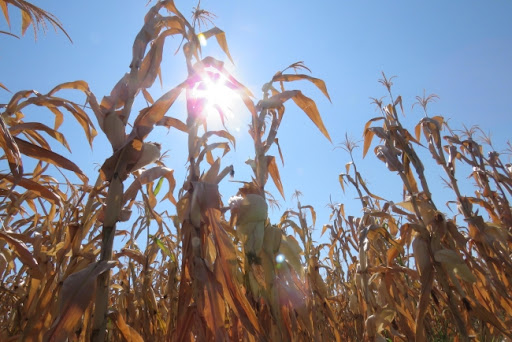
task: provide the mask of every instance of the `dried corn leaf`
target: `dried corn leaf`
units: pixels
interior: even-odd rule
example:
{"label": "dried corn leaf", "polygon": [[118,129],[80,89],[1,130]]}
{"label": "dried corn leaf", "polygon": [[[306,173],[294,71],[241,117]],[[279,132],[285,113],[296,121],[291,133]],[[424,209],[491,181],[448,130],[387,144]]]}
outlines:
{"label": "dried corn leaf", "polygon": [[363,154],[363,158],[365,157],[371,145],[372,140],[374,135],[375,135],[374,131],[367,129],[364,132],[364,137]]}
{"label": "dried corn leaf", "polygon": [[112,261],[101,261],[92,263],[84,269],[72,274],[65,279],[62,285],[62,288],[59,294],[59,315],[55,320],[51,328],[45,336],[45,340],[49,342],[57,341],[65,341],[72,332],[75,326],[81,318],[86,309],[92,301],[96,286],[96,280],[98,276],[113,267],[116,263]]}
{"label": "dried corn leaf", "polygon": [[184,123],[178,119],[166,116],[165,116],[155,124],[159,126],[164,126],[168,128],[169,130],[172,126],[173,127],[185,133],[188,133],[188,129],[185,123]]}
{"label": "dried corn leaf", "polygon": [[35,181],[28,179],[23,178],[16,180],[13,176],[9,175],[4,175],[0,174],[0,177],[6,179],[15,185],[18,185],[34,193],[39,196],[44,198],[55,204],[62,206],[62,198],[54,191],[49,187],[43,185]]}
{"label": "dried corn leaf", "polygon": [[135,329],[128,325],[126,323],[123,317],[120,313],[116,311],[111,311],[113,312],[109,312],[108,316],[114,323],[126,342],[144,342],[142,337]]}
{"label": "dried corn leaf", "polygon": [[284,74],[278,73],[272,78],[272,82],[289,82],[299,80],[306,80],[311,82],[331,101],[330,97],[329,95],[324,81],[320,79],[303,74]]}
{"label": "dried corn leaf", "polygon": [[315,102],[311,99],[305,96],[299,91],[292,98],[295,103],[304,111],[313,122],[327,139],[331,142],[332,141],[319,113]]}
{"label": "dried corn leaf", "polygon": [[24,122],[11,126],[10,130],[11,134],[17,135],[15,134],[22,132],[26,133],[26,131],[38,130],[43,131],[52,137],[59,142],[70,152],[71,152],[70,148],[63,134],[41,123],[37,122]]}
{"label": "dried corn leaf", "polygon": [[229,50],[226,39],[225,34],[223,31],[216,27],[213,27],[207,31],[200,33],[205,37],[203,38],[208,39],[215,35],[217,42],[223,51],[232,63],[234,64],[234,62],[229,52]]}
{"label": "dried corn leaf", "polygon": [[38,279],[42,279],[44,275],[37,261],[32,253],[25,244],[25,243],[11,236],[13,234],[7,231],[0,230],[0,238],[7,242],[11,246],[18,257],[23,264],[27,266],[29,272],[34,278]]}
{"label": "dried corn leaf", "polygon": [[[165,39],[169,36],[181,33],[181,29],[171,28],[161,33],[156,40],[152,43],[151,48],[147,55],[144,58],[140,66],[137,76],[137,82],[138,80],[137,88],[148,88],[152,86],[156,78],[160,71],[160,67],[162,59],[163,50]],[[143,93],[148,102],[153,103],[153,102],[148,100],[144,91]]]}
{"label": "dried corn leaf", "polygon": [[56,153],[46,149],[40,147],[30,143],[24,140],[14,137],[14,139],[21,152],[22,153],[30,157],[46,162],[50,163],[54,165],[74,172],[83,182],[87,182],[88,179],[78,166],[68,159]]}
{"label": "dried corn leaf", "polygon": [[0,88],[1,88],[9,92],[10,92],[8,88],[3,84],[0,82]]}
{"label": "dried corn leaf", "polygon": [[89,94],[90,90],[89,89],[88,83],[82,80],[76,80],[78,81],[66,82],[61,84],[53,88],[46,96],[51,96],[57,92],[58,91],[64,89],[74,89],[79,90],[87,94]]}
{"label": "dried corn leaf", "polygon": [[283,186],[281,180],[276,162],[275,161],[275,157],[271,156],[266,156],[267,160],[267,166],[268,172],[271,176],[272,179],[278,190],[283,198],[284,199],[285,199]]}
{"label": "dried corn leaf", "polygon": [[4,150],[11,172],[14,176],[15,182],[20,180],[22,176],[23,172],[23,165],[21,157],[20,151],[14,139],[10,133],[1,115],[0,118],[0,147]]}
{"label": "dried corn leaf", "polygon": [[217,247],[218,255],[218,262],[215,263],[215,272],[217,280],[221,283],[225,299],[233,311],[236,312],[237,316],[243,323],[248,332],[254,335],[262,333],[256,314],[247,299],[241,288],[234,277],[234,272],[237,258],[233,243],[225,231],[220,224],[220,213],[217,209],[207,209],[208,220],[212,228],[213,236]]}
{"label": "dried corn leaf", "polygon": [[136,135],[138,138],[143,139],[152,131],[155,124],[160,121],[179,96],[187,83],[184,82],[166,93],[156,101],[153,105],[142,110],[141,111],[135,121],[133,126],[134,126],[132,134]]}
{"label": "dried corn leaf", "polygon": [[1,8],[7,23],[10,29],[10,20],[8,12],[7,2],[5,1],[0,1],[0,6]]}
{"label": "dried corn leaf", "polygon": [[[25,10],[20,8],[21,9],[22,29],[22,35],[24,35],[28,27],[32,24],[32,20],[31,16],[29,12]],[[34,29],[35,31],[35,28]]]}

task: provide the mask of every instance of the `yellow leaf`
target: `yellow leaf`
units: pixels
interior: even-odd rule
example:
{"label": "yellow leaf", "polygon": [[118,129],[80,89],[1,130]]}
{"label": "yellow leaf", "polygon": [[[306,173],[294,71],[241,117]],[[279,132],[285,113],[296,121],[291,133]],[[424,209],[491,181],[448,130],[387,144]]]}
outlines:
{"label": "yellow leaf", "polygon": [[287,82],[299,80],[306,80],[312,82],[331,102],[330,96],[329,95],[324,81],[320,79],[312,77],[308,75],[302,74],[284,74],[278,73],[273,77],[272,82],[283,82],[283,81]]}
{"label": "yellow leaf", "polygon": [[370,130],[366,129],[364,133],[364,139],[363,154],[363,158],[364,158],[368,151],[371,145],[372,139],[374,135],[374,132]]}
{"label": "yellow leaf", "polygon": [[22,35],[24,35],[28,26],[32,23],[32,19],[29,12],[25,10],[22,9],[21,11],[22,19]]}
{"label": "yellow leaf", "polygon": [[0,2],[0,7],[1,7],[5,18],[9,27],[10,27],[10,19],[8,13],[8,11],[7,2],[3,0],[1,1]]}
{"label": "yellow leaf", "polygon": [[267,156],[267,164],[268,172],[271,176],[273,181],[277,188],[283,198],[284,199],[285,199],[283,186],[280,177],[278,168],[275,161],[275,157],[271,156]]}
{"label": "yellow leaf", "polygon": [[164,126],[168,128],[169,130],[172,126],[173,127],[187,134],[188,130],[188,129],[185,123],[184,123],[178,119],[166,116],[165,116],[155,124],[159,126]]}
{"label": "yellow leaf", "polygon": [[342,188],[343,192],[345,192],[344,183],[344,178],[343,180],[344,174],[340,174],[339,177],[339,182]]}
{"label": "yellow leaf", "polygon": [[234,63],[230,54],[229,51],[226,39],[225,34],[223,31],[216,27],[213,27],[213,28],[205,32],[201,33],[204,37],[205,39],[209,39],[210,37],[215,36],[219,45],[223,51],[232,63],[234,64]]}
{"label": "yellow leaf", "polygon": [[89,90],[88,83],[82,80],[78,80],[76,81],[63,83],[53,88],[47,95],[47,96],[51,96],[58,91],[64,89],[76,89],[81,91],[85,93],[89,92]]}
{"label": "yellow leaf", "polygon": [[164,115],[169,109],[181,93],[186,83],[184,82],[166,93],[161,97],[152,105],[142,110],[141,111],[135,121],[133,130],[137,133],[137,135],[140,139],[144,139],[153,129],[154,125],[162,119]]}
{"label": "yellow leaf", "polygon": [[327,130],[321,118],[320,114],[318,110],[315,102],[311,99],[305,96],[299,91],[292,97],[292,98],[295,103],[304,111],[313,122],[327,139],[332,142]]}

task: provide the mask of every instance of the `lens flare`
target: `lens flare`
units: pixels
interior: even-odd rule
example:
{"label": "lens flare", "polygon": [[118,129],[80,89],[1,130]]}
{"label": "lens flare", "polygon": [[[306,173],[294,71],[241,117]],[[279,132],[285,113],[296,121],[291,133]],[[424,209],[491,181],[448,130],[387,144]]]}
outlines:
{"label": "lens flare", "polygon": [[216,126],[227,119],[227,121],[234,119],[233,108],[239,99],[238,93],[229,87],[229,82],[224,75],[220,73],[214,68],[207,68],[202,76],[200,81],[195,84],[192,94],[194,98],[200,99],[204,99],[204,107],[201,115],[208,119],[208,122],[212,123]]}
{"label": "lens flare", "polygon": [[285,256],[282,254],[278,254],[276,257],[276,262],[279,263],[279,264],[284,262],[285,260]]}

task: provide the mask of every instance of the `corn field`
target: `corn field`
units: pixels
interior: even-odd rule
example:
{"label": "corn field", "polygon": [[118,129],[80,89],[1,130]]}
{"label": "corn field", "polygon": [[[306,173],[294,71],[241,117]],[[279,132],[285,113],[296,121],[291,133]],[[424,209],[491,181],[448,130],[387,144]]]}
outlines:
{"label": "corn field", "polygon": [[[481,341],[512,341],[512,213],[509,201],[512,194],[512,165],[505,160],[512,154],[512,146],[500,155],[487,137],[481,139],[476,128],[456,130],[441,116],[429,116],[428,105],[438,97],[433,95],[415,98],[426,114],[412,129],[401,126],[402,98],[392,94],[393,79],[383,73],[381,81],[389,103],[373,98],[379,113],[361,128],[362,146],[349,138],[341,144],[348,162],[339,175],[340,192],[350,189],[357,192],[361,211],[347,215],[342,204],[331,204],[331,220],[321,223],[325,244],[314,241],[312,228],[316,223],[316,212],[296,191],[296,208],[284,211],[274,223],[269,217],[269,207],[274,205],[274,196],[266,190],[269,179],[284,198],[279,166],[283,158],[277,134],[287,106],[296,104],[327,140],[332,140],[314,101],[295,86],[297,81],[310,82],[330,101],[327,85],[299,61],[270,76],[259,99],[216,58],[202,55],[202,41],[215,40],[228,59],[232,60],[224,31],[212,25],[213,14],[197,6],[190,21],[170,0],[153,2],[133,43],[132,59],[129,69],[100,101],[83,79],[60,84],[44,94],[34,90],[16,91],[8,103],[0,105],[0,222],[0,341]],[[202,95],[210,82],[220,79],[241,100],[250,116],[248,135],[254,146],[251,179],[240,180],[238,194],[219,194],[219,186],[233,175],[233,167],[222,162],[237,141],[227,129],[209,130],[204,113],[208,100]],[[56,143],[70,149],[61,125],[65,119],[78,122],[89,145],[97,134],[105,134],[113,151],[95,175],[86,175],[72,160],[54,151]],[[399,178],[403,186],[403,199],[399,204],[374,194],[364,180],[364,172],[356,165],[360,155],[381,160],[390,172],[382,177]],[[181,161],[188,173],[182,185],[177,184],[173,170],[167,167],[160,143],[147,140],[154,129],[172,128],[171,134],[187,134],[188,159]],[[156,81],[164,58],[172,63],[173,55],[164,53],[164,44],[172,44],[184,56],[187,78],[175,81],[173,88],[154,101],[148,90]],[[47,23],[65,32],[56,17],[25,1],[0,0],[4,16],[9,23],[7,5],[22,12],[22,35],[31,24],[35,30]],[[431,158],[443,174],[453,212],[445,211],[445,203],[435,203],[425,173],[425,158]],[[54,115],[53,128],[24,113],[25,108],[38,106]],[[179,97],[185,97],[187,114],[185,122],[168,114]],[[149,105],[137,113],[131,108],[136,97],[141,95]],[[60,96],[72,90],[82,97],[80,104]],[[473,195],[466,197],[460,189],[463,182],[473,184]],[[146,235],[146,246],[140,248],[136,241]],[[149,226],[157,227],[156,234],[149,234]],[[216,108],[222,119],[226,118],[221,108]],[[114,240],[124,242],[114,248]]]}

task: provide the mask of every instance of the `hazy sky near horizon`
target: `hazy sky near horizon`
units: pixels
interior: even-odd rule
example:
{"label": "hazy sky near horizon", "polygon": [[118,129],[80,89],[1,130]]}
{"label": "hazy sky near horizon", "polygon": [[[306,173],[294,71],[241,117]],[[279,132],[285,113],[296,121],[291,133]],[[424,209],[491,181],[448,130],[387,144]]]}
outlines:
{"label": "hazy sky near horizon", "polygon": [[[312,204],[317,211],[317,230],[330,219],[327,202],[344,203],[347,214],[358,216],[361,208],[352,191],[343,194],[337,178],[349,160],[347,153],[333,148],[343,140],[346,133],[355,140],[361,140],[365,122],[379,114],[369,98],[385,96],[386,90],[377,82],[383,71],[388,76],[395,75],[393,95],[402,95],[406,117],[402,122],[411,131],[424,114],[418,106],[411,108],[417,95],[436,93],[440,99],[429,107],[429,115],[443,115],[454,129],[479,125],[484,132],[491,132],[497,151],[502,152],[511,136],[512,110],[512,1],[316,1],[287,0],[269,1],[237,1],[203,0],[200,6],[216,14],[215,24],[225,32],[234,64],[229,66],[238,79],[249,87],[257,99],[261,97],[261,87],[276,72],[297,61],[303,61],[313,71],[312,75],[325,81],[332,100],[328,101],[317,89],[306,83],[291,84],[288,89],[300,89],[316,102],[334,144],[326,140],[307,117],[293,103],[289,102],[278,136],[285,160],[280,169],[287,201],[282,200],[273,185],[268,188],[282,204],[281,209],[270,214],[275,222],[284,209],[295,206],[290,195],[297,189],[303,193],[302,204]],[[73,40],[72,45],[62,32],[55,33],[51,28],[34,42],[31,27],[21,40],[0,34],[0,81],[13,92],[33,88],[44,94],[58,84],[79,79],[87,81],[99,101],[129,69],[133,39],[139,30],[148,9],[145,0],[75,1],[50,0],[33,2],[57,16]],[[101,131],[90,151],[78,126],[69,115],[65,120],[64,133],[74,153],[70,156],[94,181],[98,167],[112,152]],[[363,161],[361,148],[355,152],[356,161],[372,192],[395,202],[401,201],[401,186],[395,173],[389,171],[370,151]],[[237,109],[230,127],[237,138],[237,149],[227,155],[223,165],[234,164],[236,180],[250,181],[250,168],[244,163],[253,154],[247,130],[248,112]],[[186,169],[186,140],[183,133],[162,128],[150,134],[149,140],[162,142],[164,150],[169,150],[168,166],[175,169],[178,189],[183,182]],[[185,79],[186,69],[180,52],[175,56],[180,40],[172,37],[166,42],[162,70],[163,88],[157,82],[150,92],[155,99]],[[427,168],[441,200],[445,191],[431,162]],[[10,6],[11,33],[20,34],[20,19],[16,10]],[[203,50],[203,54],[226,60],[212,40]],[[52,117],[38,109],[26,112],[28,122]],[[226,183],[221,190],[225,201],[236,193],[237,183]],[[175,4],[188,17],[195,2],[180,0]],[[134,106],[133,118],[146,105],[140,95]],[[183,118],[184,109],[178,104],[167,114]],[[12,95],[0,88],[0,103],[7,103]],[[0,30],[10,31],[2,16]]]}

